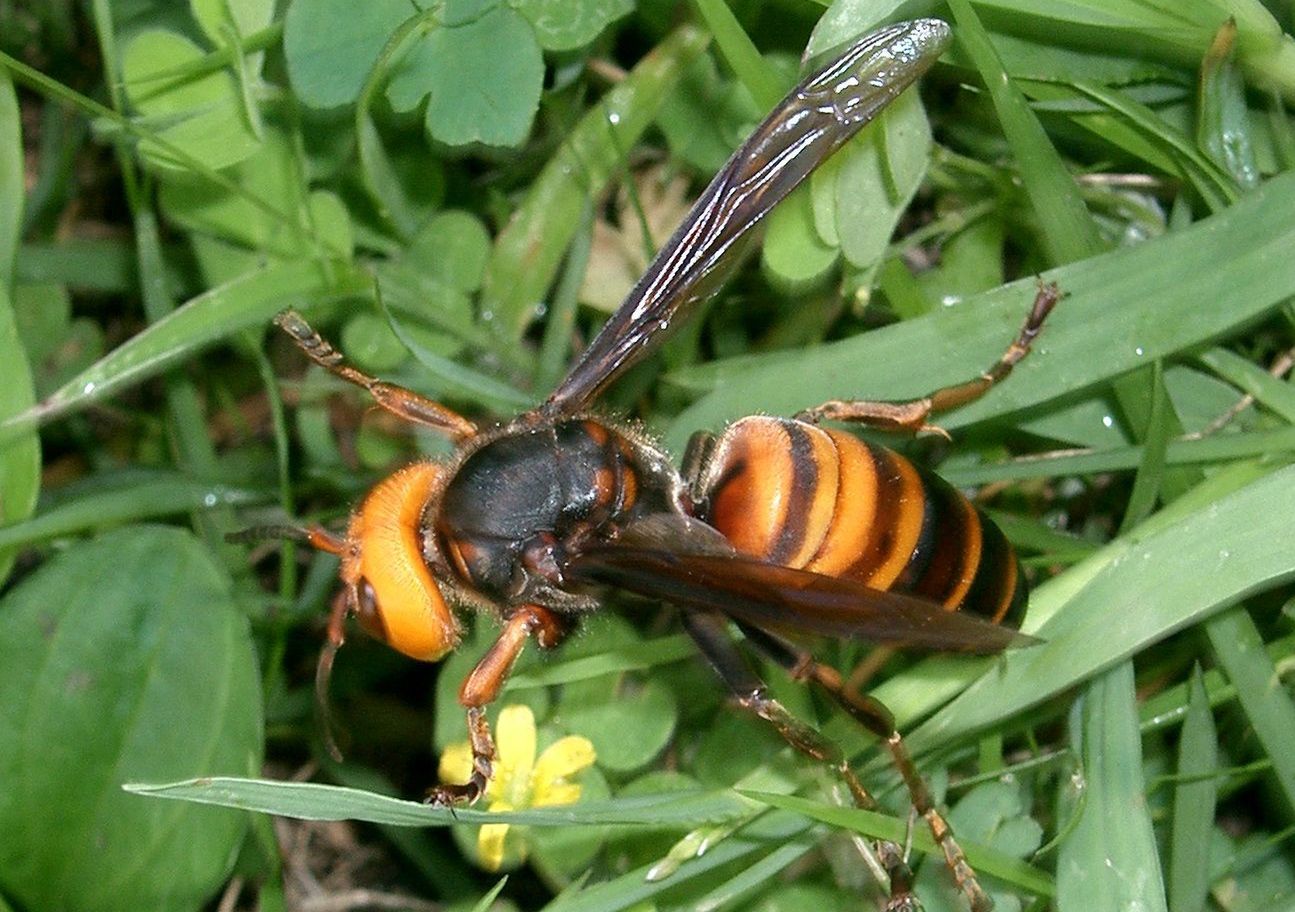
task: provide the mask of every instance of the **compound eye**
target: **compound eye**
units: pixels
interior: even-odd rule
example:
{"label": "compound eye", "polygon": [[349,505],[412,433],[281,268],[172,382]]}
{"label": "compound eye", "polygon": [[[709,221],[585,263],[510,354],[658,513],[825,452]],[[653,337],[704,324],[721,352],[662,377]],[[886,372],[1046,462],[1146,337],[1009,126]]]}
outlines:
{"label": "compound eye", "polygon": [[376,592],[367,579],[362,579],[357,588],[357,599],[355,609],[355,616],[360,626],[370,635],[381,642],[385,643],[389,641],[388,632],[384,623]]}

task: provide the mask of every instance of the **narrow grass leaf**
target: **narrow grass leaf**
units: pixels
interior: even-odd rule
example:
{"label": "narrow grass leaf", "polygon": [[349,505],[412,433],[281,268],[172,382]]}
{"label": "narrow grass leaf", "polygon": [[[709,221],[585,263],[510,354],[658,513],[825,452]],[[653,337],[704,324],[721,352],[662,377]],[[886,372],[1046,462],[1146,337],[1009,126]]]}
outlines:
{"label": "narrow grass leaf", "polygon": [[[749,867],[776,847],[797,838],[809,828],[809,822],[801,815],[784,812],[777,812],[762,815],[733,835],[721,841],[680,865],[668,878],[648,879],[654,865],[633,869],[607,882],[593,885],[577,893],[565,893],[543,908],[543,912],[618,912],[636,907],[662,894],[671,897],[686,893],[691,886],[699,885],[703,888],[714,880],[706,877],[713,871],[731,866]],[[696,908],[692,903],[672,903],[669,907]]]}
{"label": "narrow grass leaf", "polygon": [[778,72],[764,60],[728,5],[722,0],[697,0],[697,8],[715,39],[716,47],[742,84],[752,95],[762,110],[769,110],[781,99],[788,87],[779,77]]}
{"label": "narrow grass leaf", "polygon": [[1197,664],[1187,685],[1190,693],[1179,741],[1177,775],[1173,804],[1168,887],[1169,907],[1177,912],[1201,912],[1205,908],[1210,882],[1210,852],[1217,794],[1217,736],[1201,669]]}
{"label": "narrow grass leaf", "polygon": [[203,293],[119,346],[43,401],[0,424],[0,442],[44,422],[78,410],[155,375],[205,347],[249,327],[266,324],[275,313],[292,305],[306,309],[331,298],[370,295],[373,283],[359,268],[333,262],[331,272],[314,260],[271,264]]}
{"label": "narrow grass leaf", "polygon": [[[7,71],[0,70],[0,420],[30,409],[35,401],[35,390],[29,359],[19,334],[13,307],[14,271],[24,208],[24,155],[20,113],[14,88]],[[0,527],[26,519],[35,509],[41,474],[41,452],[38,435],[33,431],[0,443]],[[13,558],[0,546],[0,584],[7,577]]]}
{"label": "narrow grass leaf", "polygon": [[621,645],[607,652],[565,660],[548,662],[511,676],[507,685],[508,692],[567,683],[646,669],[692,657],[698,653],[691,638],[684,633],[650,640]]}
{"label": "narrow grass leaf", "polygon": [[456,824],[504,823],[535,826],[630,825],[693,827],[744,819],[751,814],[751,805],[731,792],[680,792],[496,813],[474,808],[436,808],[419,801],[404,800],[362,790],[317,784],[223,777],[212,777],[165,784],[129,783],[127,790],[137,794],[253,810],[307,820],[354,820],[398,826],[444,826]]}
{"label": "narrow grass leaf", "polygon": [[[928,830],[920,826],[910,831],[906,821],[870,811],[824,804],[801,796],[743,791],[744,795],[758,801],[873,838],[904,844],[911,838],[913,849],[940,857],[941,850],[937,847]],[[1020,888],[1042,896],[1051,896],[1055,890],[1048,874],[1014,857],[987,847],[959,840],[970,864],[976,870],[1002,879]]]}
{"label": "narrow grass leaf", "polygon": [[1125,661],[1093,680],[1071,716],[1071,742],[1080,750],[1086,800],[1078,823],[1061,845],[1057,870],[1057,905],[1060,912],[1086,912],[1098,909],[1136,909],[1148,912],[1167,912],[1156,842],[1143,786],[1141,739],[1138,724],[1132,663]]}
{"label": "narrow grass leaf", "polygon": [[1166,461],[1165,457],[1171,424],[1171,407],[1163,381],[1163,362],[1156,361],[1147,379],[1150,381],[1150,402],[1145,430],[1143,434],[1142,457],[1121,523],[1120,531],[1124,532],[1134,527],[1153,512],[1164,481]]}
{"label": "narrow grass leaf", "polygon": [[1228,349],[1214,348],[1201,353],[1196,359],[1221,377],[1253,397],[1259,403],[1275,413],[1288,423],[1295,424],[1295,387]]}
{"label": "narrow grass leaf", "polygon": [[179,473],[158,471],[135,473],[117,480],[108,487],[64,498],[62,505],[43,510],[30,519],[0,529],[0,549],[20,547],[59,537],[78,534],[108,526],[164,517],[222,506],[244,506],[274,500],[274,493],[270,488],[257,489],[206,482]]}
{"label": "narrow grass leaf", "polygon": [[1287,811],[1295,807],[1295,752],[1290,747],[1295,744],[1295,706],[1286,690],[1273,684],[1282,679],[1266,653],[1261,635],[1252,618],[1243,608],[1239,607],[1209,620],[1205,627],[1216,660],[1236,689],[1239,702],[1264,751],[1273,764],[1273,774],[1287,802]]}
{"label": "narrow grass leaf", "polygon": [[1235,19],[1229,19],[1221,24],[1202,62],[1199,87],[1197,134],[1198,143],[1241,187],[1254,188],[1260,177],[1250,134],[1249,113],[1245,95],[1245,86],[1235,61],[1237,26]]}
{"label": "narrow grass leaf", "polygon": [[1018,167],[1025,192],[1042,227],[1042,238],[1052,264],[1076,261],[1100,252],[1103,246],[1097,228],[1082,199],[1078,187],[1021,92],[1009,79],[991,42],[969,0],[951,0],[950,6],[958,25],[957,36],[981,74]]}

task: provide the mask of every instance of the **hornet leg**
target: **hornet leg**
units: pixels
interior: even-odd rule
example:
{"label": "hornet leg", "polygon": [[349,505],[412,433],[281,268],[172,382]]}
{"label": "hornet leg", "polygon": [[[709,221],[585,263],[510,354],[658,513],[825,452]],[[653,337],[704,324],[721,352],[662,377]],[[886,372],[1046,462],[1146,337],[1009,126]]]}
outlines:
{"label": "hornet leg", "polygon": [[430,789],[425,801],[437,806],[475,803],[485,791],[493,775],[495,748],[484,709],[497,698],[528,638],[533,635],[540,646],[546,649],[556,646],[565,636],[566,626],[557,615],[538,605],[524,605],[506,620],[504,628],[495,642],[461,685],[459,699],[467,711],[467,724],[472,755],[472,771],[466,784],[443,783]]}
{"label": "hornet leg", "polygon": [[295,311],[287,310],[275,317],[276,324],[291,336],[293,340],[308,358],[335,375],[368,391],[378,406],[407,421],[434,429],[457,441],[474,436],[477,432],[476,426],[469,420],[438,403],[403,387],[378,380],[346,364],[342,356]]}
{"label": "hornet leg", "polygon": [[833,400],[797,414],[799,420],[815,423],[825,419],[860,423],[879,430],[912,433],[931,431],[948,436],[943,430],[927,422],[932,415],[951,410],[976,400],[1009,375],[1016,364],[1026,356],[1045,319],[1062,296],[1057,285],[1040,283],[1032,308],[1016,338],[995,363],[978,377],[962,383],[938,389],[922,397],[904,401]]}

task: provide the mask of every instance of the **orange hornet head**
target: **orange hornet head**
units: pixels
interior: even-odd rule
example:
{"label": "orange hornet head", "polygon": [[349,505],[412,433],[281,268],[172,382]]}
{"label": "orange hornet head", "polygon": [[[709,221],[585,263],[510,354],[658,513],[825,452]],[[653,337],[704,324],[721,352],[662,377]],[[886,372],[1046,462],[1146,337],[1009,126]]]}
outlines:
{"label": "orange hornet head", "polygon": [[405,655],[421,661],[437,661],[458,646],[461,630],[424,558],[422,526],[425,510],[437,495],[445,473],[444,467],[434,462],[420,462],[406,466],[377,484],[358,506],[352,516],[344,540],[317,529],[308,531],[308,541],[319,549],[338,554],[341,558],[340,577],[344,585],[334,604],[329,626],[329,642],[320,656],[316,678],[316,693],[329,753],[340,760],[340,754],[332,740],[327,700],[328,683],[336,653],[344,639],[344,620],[352,612],[367,632]]}
{"label": "orange hornet head", "polygon": [[445,468],[433,462],[420,462],[404,467],[375,486],[353,513],[341,552],[340,576],[345,586],[343,596],[365,630],[398,651],[416,660],[437,661],[457,646],[462,632],[424,558],[422,526],[424,510],[437,493]]}

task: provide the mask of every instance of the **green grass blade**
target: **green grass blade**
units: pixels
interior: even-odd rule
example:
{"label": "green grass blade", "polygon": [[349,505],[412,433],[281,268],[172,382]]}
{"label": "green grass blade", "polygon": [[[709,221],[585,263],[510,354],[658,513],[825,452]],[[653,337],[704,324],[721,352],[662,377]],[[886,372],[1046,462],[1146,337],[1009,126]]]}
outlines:
{"label": "green grass blade", "polygon": [[1200,668],[1196,666],[1188,685],[1190,695],[1179,744],[1177,773],[1179,778],[1175,788],[1171,837],[1168,888],[1169,906],[1177,912],[1203,912],[1209,889],[1210,850],[1217,798],[1217,740],[1213,719]]}
{"label": "green grass blade", "polygon": [[1273,764],[1273,773],[1287,803],[1287,809],[1295,808],[1295,752],[1290,747],[1295,744],[1295,706],[1284,688],[1272,686],[1281,677],[1267,656],[1261,636],[1253,620],[1243,608],[1237,608],[1210,620],[1205,627],[1215,658],[1236,689],[1239,701],[1264,751]]}
{"label": "green grass blade", "polygon": [[1095,224],[1084,203],[1077,185],[1020,90],[1012,83],[969,0],[949,0],[957,24],[956,35],[981,74],[1018,167],[1025,192],[1042,227],[1042,238],[1050,261],[1055,265],[1075,261],[1101,252],[1103,245]]}
{"label": "green grass blade", "polygon": [[1138,727],[1132,662],[1121,663],[1093,681],[1072,715],[1071,739],[1081,752],[1086,799],[1079,822],[1061,845],[1057,874],[1057,906],[1060,912],[1105,909],[1138,909],[1147,912],[1167,912],[1155,839],[1143,785],[1141,739]]}
{"label": "green grass blade", "polygon": [[667,38],[620,83],[590,109],[532,185],[526,199],[496,241],[485,279],[480,312],[490,315],[506,338],[519,339],[548,291],[579,222],[579,216],[588,199],[599,196],[624,160],[626,153],[650,125],[666,95],[690,62],[702,52],[710,38],[695,28],[684,27]]}
{"label": "green grass blade", "polygon": [[275,493],[269,488],[257,489],[206,482],[174,472],[140,472],[113,481],[102,489],[68,498],[62,505],[43,510],[30,519],[0,528],[0,549],[24,546],[59,537],[79,534],[101,527],[161,518],[191,511],[199,511],[221,506],[242,506],[273,501]]}
{"label": "green grass blade", "polygon": [[445,826],[457,824],[505,823],[534,826],[623,825],[694,827],[746,819],[751,814],[751,804],[730,792],[677,792],[631,798],[614,799],[507,812],[492,812],[478,808],[437,808],[418,801],[403,800],[363,790],[326,785],[228,777],[216,777],[165,784],[128,784],[124,788],[136,794],[259,811],[307,820],[354,820],[397,826]]}
{"label": "green grass blade", "polygon": [[761,109],[768,110],[778,103],[788,88],[778,77],[777,72],[766,63],[728,5],[722,0],[696,0],[696,6],[715,39],[716,47],[742,84],[752,95]]}
{"label": "green grass blade", "polygon": [[[24,208],[24,156],[21,117],[15,91],[7,72],[0,70],[0,419],[29,410],[36,398],[28,356],[19,335],[12,305],[15,265]],[[38,436],[32,431],[0,444],[0,527],[25,519],[34,511],[41,480],[41,450]],[[0,584],[7,577],[12,564],[12,557],[0,548]]]}
{"label": "green grass blade", "polygon": [[[869,837],[904,844],[911,838],[913,849],[940,857],[941,850],[936,846],[928,830],[919,826],[910,832],[906,821],[866,810],[828,805],[799,796],[756,792],[742,792],[747,796],[775,807],[803,814],[812,819],[857,832]],[[1051,896],[1054,891],[1052,880],[1048,874],[1018,859],[990,848],[959,840],[969,862],[979,872],[989,874],[1041,896]]]}
{"label": "green grass blade", "polygon": [[316,261],[276,263],[242,276],[198,296],[119,346],[36,406],[0,423],[0,442],[44,422],[69,414],[155,375],[205,347],[249,327],[265,325],[275,313],[290,306],[306,309],[323,301],[346,296],[362,296],[372,293],[372,283],[362,270],[337,262],[328,276]]}
{"label": "green grass blade", "polygon": [[1254,398],[1257,402],[1271,410],[1288,423],[1295,424],[1295,387],[1269,373],[1248,360],[1226,349],[1214,348],[1199,355],[1196,359],[1220,376]]}

